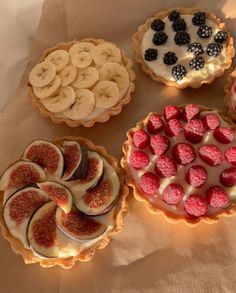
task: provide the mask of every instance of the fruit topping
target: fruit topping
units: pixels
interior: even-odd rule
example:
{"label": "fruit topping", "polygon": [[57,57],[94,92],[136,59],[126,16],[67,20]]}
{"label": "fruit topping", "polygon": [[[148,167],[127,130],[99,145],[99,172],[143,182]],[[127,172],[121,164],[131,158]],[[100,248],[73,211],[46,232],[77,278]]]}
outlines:
{"label": "fruit topping", "polygon": [[161,155],[157,160],[155,166],[155,170],[158,176],[162,178],[167,178],[171,177],[175,175],[177,171],[177,167],[175,162],[174,161],[174,160],[169,157],[165,155]]}
{"label": "fruit topping", "polygon": [[165,26],[165,24],[162,20],[158,19],[154,19],[152,23],[151,24],[151,28],[156,31],[160,31],[164,30]]}
{"label": "fruit topping", "polygon": [[148,173],[145,173],[141,176],[139,185],[142,190],[143,191],[147,194],[149,195],[153,195],[156,194],[160,186],[158,177],[154,174],[150,172],[146,172]]}
{"label": "fruit topping", "polygon": [[205,115],[202,119],[202,122],[204,126],[205,129],[209,130],[213,130],[217,128],[220,124],[220,121],[217,115],[213,114],[209,114]]}
{"label": "fruit topping", "polygon": [[204,51],[200,43],[195,42],[191,44],[190,44],[188,48],[188,52],[190,52],[194,54],[194,55],[198,55],[203,53]]}
{"label": "fruit topping", "polygon": [[184,132],[185,138],[189,141],[193,143],[198,143],[202,141],[203,136],[204,132],[204,128],[203,124],[200,119],[193,119],[186,123],[186,124],[184,128]]}
{"label": "fruit topping", "polygon": [[201,57],[196,57],[191,60],[189,64],[190,68],[194,70],[199,70],[203,68],[205,63],[204,58],[200,56]]}
{"label": "fruit topping", "polygon": [[229,168],[223,171],[220,176],[220,181],[222,185],[226,186],[231,187],[236,185],[236,168],[234,167],[230,167],[232,168]]}
{"label": "fruit topping", "polygon": [[214,186],[210,188],[206,191],[206,198],[209,205],[214,208],[220,208],[226,206],[229,201],[228,195],[227,194],[224,190],[224,189],[219,186]]}
{"label": "fruit topping", "polygon": [[187,143],[178,143],[173,147],[172,154],[176,161],[180,164],[185,165],[190,163],[194,161],[196,157],[196,153],[192,145],[191,145]]}
{"label": "fruit topping", "polygon": [[196,165],[191,167],[190,167],[186,175],[186,180],[188,183],[190,185],[194,187],[200,187],[206,182],[207,178],[207,170],[203,167],[200,165]]}
{"label": "fruit topping", "polygon": [[197,33],[200,38],[209,38],[212,34],[212,28],[209,26],[205,25],[201,25],[198,30]]}
{"label": "fruit topping", "polygon": [[72,203],[73,199],[72,200],[72,195],[69,189],[63,185],[56,182],[50,181],[46,181],[48,182],[39,183],[37,184],[40,189],[45,192],[50,199],[52,200],[66,213],[70,212],[70,211],[72,207]]}
{"label": "fruit topping", "polygon": [[158,53],[157,49],[151,48],[150,48],[146,50],[145,51],[144,57],[146,61],[153,61],[157,59]]}
{"label": "fruit topping", "polygon": [[189,44],[191,38],[189,34],[187,32],[183,31],[179,31],[177,32],[176,33],[174,39],[176,44],[180,46],[182,45]]}
{"label": "fruit topping", "polygon": [[173,184],[170,184],[166,187],[165,188],[162,193],[162,197],[165,202],[169,204],[175,205],[179,203],[182,199],[184,195],[184,191],[180,184],[175,183],[171,183]]}
{"label": "fruit topping", "polygon": [[173,118],[179,118],[180,114],[180,110],[175,106],[173,105],[169,105],[165,107],[164,112],[164,116],[167,121]]}
{"label": "fruit topping", "polygon": [[26,161],[20,160],[22,161],[18,161],[12,165],[7,169],[5,171],[2,175],[0,181],[0,190],[11,189],[20,189],[20,188],[31,184],[34,183],[43,181],[46,178],[44,170],[39,166],[36,164],[32,162]]}
{"label": "fruit topping", "polygon": [[182,115],[183,120],[186,121],[190,121],[191,119],[198,118],[200,113],[200,110],[198,105],[194,104],[187,104],[184,109]]}
{"label": "fruit topping", "polygon": [[68,237],[69,237],[74,240],[79,241],[88,241],[97,238],[103,234],[104,234],[107,228],[107,226],[106,225],[87,217],[79,211],[74,209],[72,209],[70,213],[67,214],[63,212],[60,208],[57,208],[56,213],[56,223],[60,230]]}
{"label": "fruit topping", "polygon": [[178,119],[174,118],[172,119],[171,119],[166,123],[165,127],[165,131],[166,135],[170,136],[171,137],[176,136],[182,132],[183,128],[181,123]]}
{"label": "fruit topping", "polygon": [[215,138],[218,142],[220,142],[224,144],[228,144],[228,143],[232,142],[234,135],[234,133],[232,129],[227,127],[219,127],[215,129],[213,134]]}
{"label": "fruit topping", "polygon": [[199,151],[199,155],[202,160],[206,163],[211,166],[216,166],[220,164],[222,162],[223,158],[221,152],[217,146],[210,144],[206,145],[204,145],[200,147]]}
{"label": "fruit topping", "polygon": [[152,153],[157,155],[161,155],[165,153],[168,149],[170,144],[168,138],[160,134],[156,134],[152,136],[151,137],[150,144],[150,148]]}
{"label": "fruit topping", "polygon": [[174,66],[173,65],[171,76],[172,74],[172,76],[176,81],[181,80],[182,80],[187,73],[187,71],[185,67],[179,64],[178,64]]}
{"label": "fruit topping", "polygon": [[222,49],[223,48],[221,44],[217,43],[216,44],[212,43],[211,43],[209,44],[208,45],[206,51],[209,56],[212,57],[216,57],[221,53]]}
{"label": "fruit topping", "polygon": [[168,38],[168,37],[165,32],[158,32],[156,33],[155,33],[152,40],[155,45],[161,45],[165,44]]}
{"label": "fruit topping", "polygon": [[45,141],[41,140],[37,140],[33,142],[32,142],[25,150],[23,154],[23,158],[31,161],[46,169],[47,174],[53,177],[61,178],[63,172],[64,164],[64,160],[62,152],[60,148],[56,145],[50,142]]}
{"label": "fruit topping", "polygon": [[184,205],[185,211],[189,214],[193,216],[198,217],[202,216],[206,213],[207,209],[207,203],[205,199],[199,195],[198,194],[194,194],[192,195],[191,195],[185,200]]}
{"label": "fruit topping", "polygon": [[130,157],[130,164],[136,169],[141,169],[148,165],[149,161],[149,159],[148,155],[144,152],[140,150],[137,150],[133,151]]}
{"label": "fruit topping", "polygon": [[226,160],[230,163],[234,165],[236,165],[236,146],[234,146],[229,148],[225,151],[224,155]]}
{"label": "fruit topping", "polygon": [[147,123],[147,129],[149,133],[154,134],[160,132],[163,128],[164,127],[164,123],[160,117],[160,116],[154,113],[149,116],[149,119]]}
{"label": "fruit topping", "polygon": [[63,144],[63,149],[65,161],[65,167],[63,176],[63,180],[74,180],[82,178],[86,175],[87,171],[87,150],[83,147],[80,146],[78,142],[74,141],[65,141]]}
{"label": "fruit topping", "polygon": [[139,130],[133,133],[133,141],[134,145],[138,148],[144,148],[148,146],[149,142],[149,136],[145,130]]}
{"label": "fruit topping", "polygon": [[172,65],[176,63],[178,59],[175,53],[170,51],[166,53],[165,52],[163,59],[164,64],[168,65]]}
{"label": "fruit topping", "polygon": [[218,31],[214,37],[215,42],[222,44],[226,43],[228,38],[228,33],[224,31]]}
{"label": "fruit topping", "polygon": [[196,13],[195,13],[192,19],[192,21],[193,25],[200,26],[200,25],[204,25],[205,23],[206,17],[205,12],[198,12]]}
{"label": "fruit topping", "polygon": [[178,19],[180,17],[180,13],[177,11],[175,10],[171,12],[168,16],[168,17],[170,21],[174,21]]}
{"label": "fruit topping", "polygon": [[184,19],[180,18],[179,18],[173,22],[172,27],[175,32],[181,31],[185,31],[186,27],[186,23]]}
{"label": "fruit topping", "polygon": [[55,219],[56,207],[57,207],[54,202],[50,201],[50,202],[46,203],[39,208],[33,215],[28,225],[27,230],[27,240],[30,247],[35,253],[35,254],[45,258],[54,258],[58,256],[58,250],[59,252],[58,244],[57,231]]}

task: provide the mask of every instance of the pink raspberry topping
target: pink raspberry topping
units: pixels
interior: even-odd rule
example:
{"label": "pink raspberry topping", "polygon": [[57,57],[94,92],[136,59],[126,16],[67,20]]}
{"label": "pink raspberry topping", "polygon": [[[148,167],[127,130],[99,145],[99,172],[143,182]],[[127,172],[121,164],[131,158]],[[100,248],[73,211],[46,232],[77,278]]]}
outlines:
{"label": "pink raspberry topping", "polygon": [[172,119],[171,119],[166,123],[165,127],[165,131],[166,135],[170,136],[171,137],[176,136],[182,132],[183,128],[181,123],[178,119],[174,118]]}
{"label": "pink raspberry topping", "polygon": [[225,159],[230,163],[234,165],[236,165],[236,146],[232,146],[234,147],[231,147],[225,151],[224,156],[225,154]]}
{"label": "pink raspberry topping", "polygon": [[175,163],[174,160],[169,157],[165,155],[163,155],[159,157],[156,162],[155,169],[158,176],[163,178],[167,178],[171,177],[175,175],[177,171],[177,168]]}
{"label": "pink raspberry topping", "polygon": [[209,114],[205,115],[202,119],[202,122],[205,128],[205,129],[209,130],[213,130],[217,128],[220,124],[220,121],[218,116],[214,114]]}
{"label": "pink raspberry topping", "polygon": [[194,187],[200,187],[206,182],[207,178],[207,170],[203,167],[200,165],[196,165],[191,167],[190,167],[186,175],[186,180],[188,183],[190,185]]}
{"label": "pink raspberry topping", "polygon": [[178,163],[184,165],[188,164],[195,160],[196,156],[196,153],[194,149],[191,144],[185,143],[179,143],[175,145],[172,151],[173,156]]}
{"label": "pink raspberry topping", "polygon": [[231,187],[236,185],[236,167],[232,167],[230,168],[229,168],[223,171],[220,176],[220,181],[222,185]]}
{"label": "pink raspberry topping", "polygon": [[150,144],[150,148],[152,153],[157,155],[161,155],[165,153],[167,150],[169,146],[169,142],[168,138],[160,134],[156,134],[152,136],[151,137]]}
{"label": "pink raspberry topping", "polygon": [[154,195],[158,191],[159,187],[160,186],[158,177],[154,174],[150,172],[147,172],[141,176],[140,183],[140,187],[146,194],[150,195]]}
{"label": "pink raspberry topping", "polygon": [[179,118],[180,116],[180,110],[175,106],[173,105],[169,105],[165,107],[164,114],[165,118],[167,121],[174,118]]}
{"label": "pink raspberry topping", "polygon": [[227,127],[219,127],[215,129],[213,134],[216,140],[219,142],[224,144],[228,144],[228,143],[232,142],[234,135],[234,133],[232,129]]}
{"label": "pink raspberry topping", "polygon": [[217,146],[210,144],[208,145],[203,145],[199,150],[199,155],[202,160],[206,163],[211,166],[215,166],[219,165],[222,161],[223,158],[221,152]]}
{"label": "pink raspberry topping", "polygon": [[187,104],[185,107],[184,112],[183,110],[182,116],[183,120],[188,121],[192,120],[190,119],[198,118],[200,113],[200,110],[198,105],[194,104]]}
{"label": "pink raspberry topping", "polygon": [[159,132],[163,129],[164,125],[164,123],[162,119],[161,120],[160,116],[154,113],[150,115],[147,125],[147,129],[149,133],[154,134]]}
{"label": "pink raspberry topping", "polygon": [[202,216],[206,213],[207,209],[207,203],[205,199],[198,194],[195,194],[191,195],[185,200],[184,205],[185,211],[189,214],[193,216],[198,217]]}
{"label": "pink raspberry topping", "polygon": [[182,199],[184,195],[184,191],[180,184],[175,183],[171,183],[173,184],[170,184],[163,190],[162,195],[163,199],[166,203],[175,205],[179,203]]}
{"label": "pink raspberry topping", "polygon": [[210,188],[206,191],[206,198],[208,203],[211,207],[218,208],[224,207],[229,201],[228,195],[227,194],[224,190],[224,189],[219,186],[214,186]]}
{"label": "pink raspberry topping", "polygon": [[134,145],[138,148],[144,148],[148,146],[149,142],[149,136],[145,130],[139,130],[133,133],[133,141]]}
{"label": "pink raspberry topping", "polygon": [[133,152],[130,157],[130,164],[136,169],[141,169],[148,165],[149,161],[148,155],[144,152],[140,150],[137,150],[133,151]]}
{"label": "pink raspberry topping", "polygon": [[197,143],[201,142],[201,141],[203,137],[204,131],[204,127],[202,121],[198,119],[192,119],[186,124],[184,128],[184,132],[185,138],[189,141],[193,143]]}

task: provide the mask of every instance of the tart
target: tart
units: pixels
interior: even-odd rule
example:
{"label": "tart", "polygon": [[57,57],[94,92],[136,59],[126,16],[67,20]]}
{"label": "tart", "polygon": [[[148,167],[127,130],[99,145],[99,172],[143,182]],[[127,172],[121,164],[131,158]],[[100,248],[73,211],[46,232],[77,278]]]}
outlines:
{"label": "tart", "polygon": [[126,173],[126,183],[133,188],[134,195],[137,200],[146,202],[148,208],[152,213],[163,214],[169,222],[183,221],[190,226],[202,221],[209,223],[214,223],[222,216],[227,216],[236,212],[236,127],[229,118],[225,117],[217,109],[210,109],[194,104],[188,104],[184,106],[167,105],[163,114],[151,113],[144,119],[139,122],[135,128],[130,129],[127,133],[128,140],[123,145],[124,156],[120,162]]}
{"label": "tart", "polygon": [[128,189],[124,182],[123,174],[115,159],[108,154],[105,148],[93,145],[91,141],[78,137],[64,137],[53,142],[37,140],[27,146],[20,158],[8,167],[1,177],[0,182],[0,206],[1,212],[0,223],[4,238],[9,241],[14,252],[23,256],[25,263],[34,263],[39,262],[42,267],[50,267],[58,265],[64,268],[70,268],[78,261],[87,261],[92,258],[96,250],[104,248],[110,241],[111,236],[121,230],[123,225],[123,218],[127,210],[126,198],[128,194]]}
{"label": "tart", "polygon": [[49,118],[55,123],[65,123],[71,127],[76,127],[82,125],[86,127],[91,127],[97,122],[106,122],[110,117],[118,114],[122,111],[122,107],[130,102],[131,94],[134,90],[134,84],[135,74],[132,68],[132,61],[126,57],[125,53],[114,44],[100,39],[87,38],[79,41],[77,40],[65,43],[60,43],[56,46],[45,51],[43,55],[38,62],[32,69],[29,74],[28,93],[33,106],[39,111],[42,116]]}
{"label": "tart", "polygon": [[158,13],[153,17],[149,18],[143,25],[139,26],[138,30],[133,37],[133,45],[137,62],[141,64],[143,71],[156,81],[161,82],[169,86],[174,86],[181,89],[186,87],[199,88],[202,84],[211,83],[218,77],[222,75],[226,69],[230,67],[235,52],[232,38],[228,32],[224,23],[212,13],[206,12],[198,8],[172,8]]}
{"label": "tart", "polygon": [[227,83],[224,88],[225,92],[225,104],[227,105],[228,109],[228,115],[234,120],[236,120],[236,70],[235,70],[228,76]]}

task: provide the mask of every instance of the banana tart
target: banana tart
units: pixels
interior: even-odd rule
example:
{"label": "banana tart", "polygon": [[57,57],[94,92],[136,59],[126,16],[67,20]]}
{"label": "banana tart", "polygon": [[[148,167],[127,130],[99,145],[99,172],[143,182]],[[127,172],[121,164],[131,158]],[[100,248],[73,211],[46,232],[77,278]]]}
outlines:
{"label": "banana tart", "polygon": [[192,226],[200,222],[214,223],[218,221],[220,217],[232,215],[236,213],[236,127],[229,118],[223,116],[217,109],[210,109],[194,104],[189,104],[181,106],[168,105],[162,114],[151,113],[144,119],[139,122],[135,128],[130,129],[127,133],[128,140],[123,145],[124,156],[121,162],[122,166],[126,171],[126,183],[133,188],[135,198],[146,203],[151,213],[162,213],[169,222],[182,221]]}
{"label": "banana tart", "polygon": [[125,53],[114,44],[100,39],[89,39],[78,41],[74,41],[66,43],[61,43],[53,48],[46,50],[42,57],[29,73],[28,91],[31,102],[44,117],[49,117],[55,123],[65,123],[71,127],[76,127],[80,125],[87,127],[91,127],[97,122],[105,122],[112,116],[119,114],[122,110],[123,106],[130,102],[131,94],[134,90],[134,83],[135,75],[132,69],[132,61],[126,57]]}
{"label": "banana tart", "polygon": [[120,231],[123,225],[123,218],[127,210],[126,198],[128,194],[128,188],[124,183],[122,170],[118,166],[117,161],[109,155],[103,147],[95,146],[89,140],[78,137],[65,137],[53,142],[37,140],[28,145],[19,159],[8,167],[0,178],[0,207],[1,211],[0,224],[4,238],[9,241],[14,252],[22,255],[26,264],[39,262],[42,267],[50,267],[58,265],[64,268],[70,268],[78,261],[87,261],[92,258],[96,250],[104,248],[109,242],[112,235]]}
{"label": "banana tart", "polygon": [[227,105],[228,109],[228,113],[231,118],[235,121],[236,121],[236,70],[234,70],[228,77],[227,82],[224,88],[225,92],[225,104]]}
{"label": "banana tart", "polygon": [[161,82],[169,86],[174,86],[181,89],[188,87],[199,88],[202,84],[211,83],[218,77],[222,75],[226,69],[230,67],[235,52],[234,48],[233,39],[227,30],[224,22],[211,13],[198,8],[172,8],[158,13],[153,17],[149,18],[145,23],[139,27],[137,32],[133,35],[133,45],[137,62],[141,64],[143,71],[156,81]]}

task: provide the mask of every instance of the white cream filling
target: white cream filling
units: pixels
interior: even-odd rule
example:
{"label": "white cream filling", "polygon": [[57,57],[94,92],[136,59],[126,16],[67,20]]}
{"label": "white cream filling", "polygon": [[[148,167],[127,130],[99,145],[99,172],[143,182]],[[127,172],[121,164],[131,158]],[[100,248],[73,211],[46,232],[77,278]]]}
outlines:
{"label": "white cream filling", "polygon": [[236,112],[236,90],[235,92],[236,84],[236,80],[235,80],[231,89],[231,101],[233,110]]}

